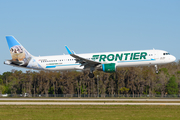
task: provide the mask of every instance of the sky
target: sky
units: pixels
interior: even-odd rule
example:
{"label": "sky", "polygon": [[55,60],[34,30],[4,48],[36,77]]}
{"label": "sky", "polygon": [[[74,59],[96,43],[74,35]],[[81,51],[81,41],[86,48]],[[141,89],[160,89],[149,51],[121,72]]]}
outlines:
{"label": "sky", "polygon": [[0,42],[1,40],[0,49],[1,53],[0,62],[0,75],[4,72],[11,71],[12,69],[25,71],[29,69],[20,68],[4,65],[4,61],[11,59],[11,57],[5,37],[7,35],[13,35],[26,49],[30,53],[35,56],[57,55],[68,54],[64,46],[66,45],[77,53],[83,53],[106,52],[137,50],[158,49],[167,51],[173,55],[179,60],[180,58],[180,16],[180,0],[112,0],[40,0],[31,0],[27,1],[21,0],[0,0]]}

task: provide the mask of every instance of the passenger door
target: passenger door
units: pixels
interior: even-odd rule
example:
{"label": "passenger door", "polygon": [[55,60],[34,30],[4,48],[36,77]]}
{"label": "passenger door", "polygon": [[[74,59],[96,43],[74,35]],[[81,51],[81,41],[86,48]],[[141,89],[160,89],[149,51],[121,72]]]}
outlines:
{"label": "passenger door", "polygon": [[159,52],[156,50],[154,50],[154,59],[159,60]]}

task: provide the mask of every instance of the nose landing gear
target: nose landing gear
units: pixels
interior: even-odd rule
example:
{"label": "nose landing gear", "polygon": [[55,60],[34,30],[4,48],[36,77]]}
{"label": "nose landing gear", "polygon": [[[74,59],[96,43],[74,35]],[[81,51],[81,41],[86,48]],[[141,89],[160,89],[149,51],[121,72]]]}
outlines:
{"label": "nose landing gear", "polygon": [[92,67],[91,66],[90,71],[88,76],[91,78],[95,77],[94,76],[93,71],[94,71],[94,67]]}
{"label": "nose landing gear", "polygon": [[159,72],[156,64],[155,66],[156,74],[160,73]]}

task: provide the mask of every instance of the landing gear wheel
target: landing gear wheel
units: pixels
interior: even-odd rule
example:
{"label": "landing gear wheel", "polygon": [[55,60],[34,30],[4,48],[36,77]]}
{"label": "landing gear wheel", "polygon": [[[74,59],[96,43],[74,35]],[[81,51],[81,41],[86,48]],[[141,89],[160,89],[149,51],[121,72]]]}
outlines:
{"label": "landing gear wheel", "polygon": [[93,79],[94,75],[93,73],[89,73],[88,77],[89,76],[91,79],[92,77]]}
{"label": "landing gear wheel", "polygon": [[155,66],[156,74],[160,73],[159,72],[156,64]]}

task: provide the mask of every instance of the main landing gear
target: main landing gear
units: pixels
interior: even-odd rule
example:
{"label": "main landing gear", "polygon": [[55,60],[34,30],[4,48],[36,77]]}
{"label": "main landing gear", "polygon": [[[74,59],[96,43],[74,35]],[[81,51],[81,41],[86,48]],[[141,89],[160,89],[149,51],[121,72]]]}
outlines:
{"label": "main landing gear", "polygon": [[94,76],[94,74],[90,72],[88,76],[91,78],[95,77]]}
{"label": "main landing gear", "polygon": [[157,66],[158,65],[155,65],[155,70],[157,75],[159,72]]}
{"label": "main landing gear", "polygon": [[90,72],[88,76],[91,78],[95,77],[94,76],[93,72]]}
{"label": "main landing gear", "polygon": [[91,66],[90,71],[88,76],[91,78],[95,77],[94,76],[93,71],[94,71],[94,67],[92,67]]}

